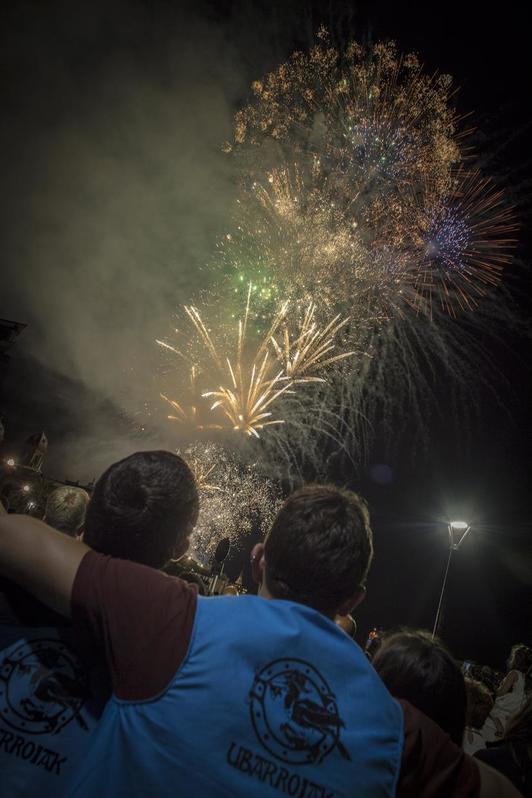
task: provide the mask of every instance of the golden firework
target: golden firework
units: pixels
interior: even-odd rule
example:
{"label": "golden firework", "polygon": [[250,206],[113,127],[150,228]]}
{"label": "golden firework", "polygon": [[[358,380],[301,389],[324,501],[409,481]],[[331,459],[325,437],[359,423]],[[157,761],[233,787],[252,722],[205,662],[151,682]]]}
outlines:
{"label": "golden firework", "polygon": [[[168,415],[167,418],[199,431],[223,429],[223,425],[215,421],[202,400],[201,391],[198,386],[198,366],[191,364],[189,374],[189,381],[183,392],[188,397],[187,401],[178,402],[161,392],[159,397],[172,407],[173,413]],[[183,354],[178,350],[165,342],[156,340],[161,347],[173,352],[183,358]]]}
{"label": "golden firework", "polygon": [[244,319],[238,321],[236,352],[233,358],[225,356],[225,364],[212,338],[197,309],[191,306],[185,309],[213,363],[218,369],[222,377],[229,378],[229,386],[221,384],[217,390],[205,391],[202,395],[207,398],[215,398],[210,410],[220,408],[234,430],[258,437],[258,431],[266,426],[285,423],[282,419],[273,419],[270,407],[282,394],[290,390],[293,384],[291,380],[287,380],[283,369],[275,370],[275,364],[268,350],[268,344],[285,317],[289,302],[282,303],[274,318],[268,331],[254,351],[250,355],[247,337],[251,292],[251,283],[248,292]]}
{"label": "golden firework", "polygon": [[[266,333],[260,337],[248,334],[252,285],[249,284],[244,317],[237,322],[237,335],[232,353],[228,353],[219,345],[195,306],[185,306],[185,312],[193,326],[200,348],[199,359],[204,352],[208,362],[201,361],[206,381],[217,379],[218,387],[199,391],[197,384],[198,365],[192,366],[189,390],[197,401],[187,404],[170,398],[165,394],[160,395],[174,410],[171,419],[198,429],[222,429],[224,424],[200,421],[201,398],[213,400],[209,412],[220,411],[230,428],[258,438],[259,431],[268,426],[284,424],[284,418],[273,417],[273,406],[284,395],[293,393],[297,384],[326,381],[315,373],[353,355],[352,351],[334,353],[337,337],[348,321],[337,316],[322,328],[316,321],[316,306],[312,301],[304,313],[301,323],[288,323],[289,300],[280,304]],[[183,358],[182,351],[165,343],[166,348]]]}
{"label": "golden firework", "polygon": [[295,340],[291,340],[288,325],[284,325],[283,334],[279,343],[272,334],[271,341],[279,361],[283,364],[286,376],[295,383],[316,382],[325,382],[324,378],[316,376],[313,372],[354,355],[354,351],[343,352],[336,354],[331,354],[335,348],[335,338],[338,334],[349,322],[348,318],[343,319],[338,315],[324,327],[320,328],[315,319],[316,305],[311,302],[304,315],[303,320]]}

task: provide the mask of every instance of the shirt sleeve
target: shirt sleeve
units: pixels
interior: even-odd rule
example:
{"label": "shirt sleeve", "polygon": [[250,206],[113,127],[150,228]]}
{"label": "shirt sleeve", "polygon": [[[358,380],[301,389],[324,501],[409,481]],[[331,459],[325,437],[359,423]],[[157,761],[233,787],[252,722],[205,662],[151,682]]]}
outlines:
{"label": "shirt sleeve", "polygon": [[404,740],[401,770],[396,794],[398,798],[462,798],[478,798],[480,790],[480,776],[478,767],[474,760],[455,744],[445,732],[431,720],[405,701],[400,701],[404,715]]}
{"label": "shirt sleeve", "polygon": [[197,591],[194,586],[143,565],[110,557],[91,551],[84,556],[75,578],[71,600],[72,622],[77,648],[87,667],[104,666],[110,678],[113,691],[118,698],[131,701],[140,701],[155,697],[165,689],[186,656],[191,638],[197,600]]}

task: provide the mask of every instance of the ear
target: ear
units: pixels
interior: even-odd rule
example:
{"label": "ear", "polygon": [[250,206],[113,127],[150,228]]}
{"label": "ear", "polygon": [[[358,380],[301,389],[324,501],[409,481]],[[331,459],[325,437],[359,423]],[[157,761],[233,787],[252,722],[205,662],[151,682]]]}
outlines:
{"label": "ear", "polygon": [[353,612],[356,607],[359,606],[366,596],[366,589],[362,587],[358,587],[355,593],[347,600],[341,605],[337,612],[337,615],[342,616],[346,616]]}
{"label": "ear", "polygon": [[178,560],[185,556],[189,548],[190,544],[190,540],[188,535],[175,546],[172,555],[171,559]]}
{"label": "ear", "polygon": [[264,543],[257,543],[253,548],[251,552],[250,559],[253,579],[256,584],[260,585],[262,582],[264,577],[265,563],[265,559],[264,552],[265,548]]}

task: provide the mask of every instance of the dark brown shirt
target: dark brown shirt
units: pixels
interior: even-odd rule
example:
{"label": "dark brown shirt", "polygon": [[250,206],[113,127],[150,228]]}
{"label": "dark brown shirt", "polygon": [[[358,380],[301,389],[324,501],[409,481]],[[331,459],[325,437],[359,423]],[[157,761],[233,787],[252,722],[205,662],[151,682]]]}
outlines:
{"label": "dark brown shirt", "polygon": [[[72,605],[73,626],[82,655],[90,661],[96,654],[104,657],[116,697],[125,700],[144,700],[155,697],[167,687],[187,653],[193,626],[198,591],[194,586],[144,566],[90,552],[82,560],[73,586]],[[480,779],[477,764],[451,741],[449,737],[432,721],[406,702],[401,702],[404,714],[404,739],[402,764],[397,794],[400,798],[477,798],[480,787]]]}

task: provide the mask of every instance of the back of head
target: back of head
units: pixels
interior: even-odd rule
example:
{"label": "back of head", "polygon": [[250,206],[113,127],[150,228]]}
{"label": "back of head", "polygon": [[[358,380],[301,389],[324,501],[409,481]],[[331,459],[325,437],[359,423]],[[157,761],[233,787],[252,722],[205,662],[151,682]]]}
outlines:
{"label": "back of head", "polygon": [[188,538],[197,519],[199,501],[195,479],[189,467],[181,457],[166,451],[149,451],[136,453],[112,465],[100,478],[95,485],[86,516],[84,542],[97,551],[119,558],[131,560],[160,569],[175,553],[183,554],[188,545]]}
{"label": "back of head", "polygon": [[44,519],[50,526],[70,536],[74,537],[81,532],[84,523],[89,497],[88,493],[83,489],[71,486],[61,486],[52,491],[47,498]]}
{"label": "back of head", "polygon": [[524,644],[515,644],[511,650],[507,665],[509,670],[516,670],[526,674],[528,670],[532,667],[532,649]]}
{"label": "back of head", "polygon": [[432,639],[430,633],[423,631],[406,630],[389,635],[383,642],[373,661],[373,665],[394,697],[407,700],[435,722],[448,733],[456,744],[461,745],[465,725],[466,697],[464,678],[458,665],[443,644],[437,639]]}
{"label": "back of head", "polygon": [[485,684],[475,679],[465,678],[467,700],[466,721],[466,725],[473,729],[480,730],[484,724],[493,707],[494,701],[491,692]]}
{"label": "back of head", "polygon": [[364,500],[354,493],[331,486],[309,485],[298,490],[287,499],[279,511],[265,543],[265,579],[267,588],[273,597],[303,603],[327,615],[332,615],[364,585],[373,553],[369,514]]}

